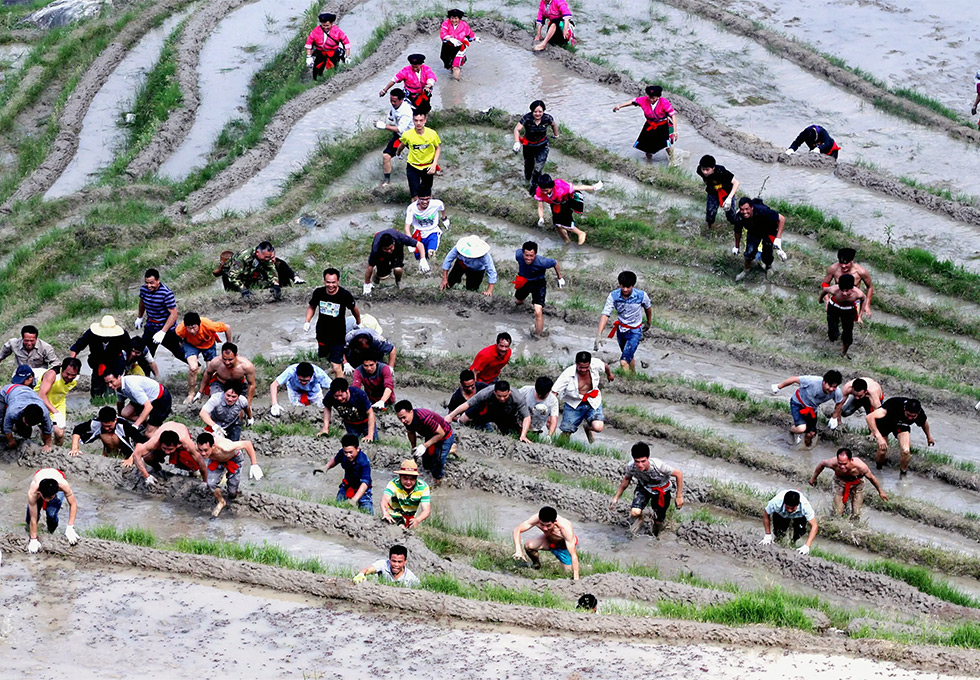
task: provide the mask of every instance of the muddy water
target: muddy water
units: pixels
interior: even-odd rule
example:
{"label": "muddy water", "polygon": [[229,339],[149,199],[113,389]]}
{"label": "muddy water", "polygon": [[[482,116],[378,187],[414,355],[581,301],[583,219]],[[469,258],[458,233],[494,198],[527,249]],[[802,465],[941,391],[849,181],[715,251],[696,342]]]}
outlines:
{"label": "muddy water", "polygon": [[253,75],[290,40],[300,26],[300,20],[309,5],[308,0],[259,0],[234,11],[220,22],[203,47],[198,68],[201,101],[192,126],[181,145],[160,168],[159,175],[173,179],[181,179],[206,162],[207,154],[218,134],[230,119],[245,114],[244,107],[250,81]]}
{"label": "muddy water", "polygon": [[58,179],[45,194],[46,199],[58,198],[77,191],[95,179],[100,171],[109,165],[124,142],[126,133],[122,123],[122,117],[129,109],[148,72],[156,64],[164,42],[180,21],[190,14],[193,8],[189,8],[170,17],[162,24],[144,35],[115,70],[93,99],[83,120],[77,151]]}

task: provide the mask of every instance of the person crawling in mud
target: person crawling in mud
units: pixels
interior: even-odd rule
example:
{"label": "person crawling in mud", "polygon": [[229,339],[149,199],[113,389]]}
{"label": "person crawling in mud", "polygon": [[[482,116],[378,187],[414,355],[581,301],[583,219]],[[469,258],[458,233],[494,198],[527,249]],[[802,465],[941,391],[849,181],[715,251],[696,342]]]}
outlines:
{"label": "person crawling in mud", "polygon": [[818,523],[811,505],[806,497],[797,490],[781,490],[766,505],[763,514],[764,536],[759,545],[771,545],[774,540],[781,541],[791,527],[792,537],[791,544],[795,544],[806,532],[809,524],[809,533],[804,544],[796,550],[802,555],[808,555],[818,531]]}
{"label": "person crawling in mud", "polygon": [[285,386],[290,404],[297,406],[308,406],[323,407],[324,392],[330,387],[330,379],[323,369],[309,362],[300,362],[289,366],[280,373],[270,386],[270,415],[277,417],[281,416],[283,410],[279,403],[279,391],[281,387]]}
{"label": "person crawling in mud", "polygon": [[238,353],[238,346],[231,342],[225,342],[221,347],[220,355],[209,361],[205,366],[200,386],[193,401],[198,401],[204,393],[209,396],[222,393],[226,391],[228,383],[233,382],[241,384],[247,384],[247,401],[251,407],[257,384],[255,368],[251,361]]}
{"label": "person crawling in mud", "polygon": [[[642,338],[643,331],[649,330],[652,322],[652,304],[648,294],[644,291],[634,288],[638,278],[633,271],[623,271],[617,276],[620,288],[609,293],[601,313],[593,351],[599,351],[602,344],[602,335],[614,310],[618,317],[608,335],[609,339],[615,335],[621,351],[620,365],[623,370],[635,371],[635,353]],[[645,324],[643,320],[644,314],[646,318]]]}
{"label": "person crawling in mud", "polygon": [[216,505],[212,512],[212,517],[218,517],[227,504],[220,487],[221,479],[227,475],[227,485],[228,501],[236,498],[239,492],[241,470],[247,454],[250,462],[249,479],[259,481],[264,475],[258,463],[253,444],[247,440],[232,441],[220,436],[216,437],[204,431],[196,438],[197,452],[207,460],[206,484],[216,498]]}
{"label": "person crawling in mud", "polygon": [[[541,565],[539,554],[541,550],[549,550],[559,561],[566,572],[571,571],[573,580],[579,580],[579,561],[577,553],[578,538],[575,534],[571,521],[559,515],[555,509],[549,506],[543,506],[536,515],[532,516],[513,529],[515,551],[513,558],[518,561],[529,561],[533,569],[540,569]],[[520,535],[534,528],[541,530],[541,535],[530,539],[522,547]]]}
{"label": "person crawling in mud", "polygon": [[206,430],[220,437],[225,437],[234,441],[241,438],[242,425],[243,421],[254,420],[247,399],[243,394],[243,385],[233,382],[226,383],[226,389],[224,393],[212,395],[202,407],[199,412],[199,416],[206,426]]}
{"label": "person crawling in mud", "polygon": [[786,155],[794,155],[801,145],[806,145],[811,153],[818,153],[827,155],[837,159],[839,154],[840,147],[823,127],[816,125],[812,125],[802,130],[793,142],[786,150]]}
{"label": "person crawling in mud", "polygon": [[811,445],[816,434],[817,412],[822,403],[833,399],[835,405],[843,403],[843,396],[839,386],[843,378],[838,370],[830,370],[822,376],[792,376],[777,384],[772,384],[770,388],[773,394],[778,394],[781,389],[791,385],[800,385],[790,400],[790,405],[793,422],[790,432],[794,437],[794,444],[804,443],[807,448]]}
{"label": "person crawling in mud", "polygon": [[487,386],[473,397],[462,403],[445,417],[450,422],[456,422],[457,418],[463,425],[471,421],[466,412],[483,413],[477,422],[481,424],[494,424],[503,435],[519,432],[519,440],[526,443],[531,443],[527,436],[531,423],[531,417],[525,396],[518,392],[513,392],[508,381],[502,380]]}
{"label": "person crawling in mud", "polygon": [[15,436],[25,439],[32,437],[34,427],[38,426],[41,431],[42,445],[42,452],[50,452],[52,448],[53,424],[44,403],[34,390],[35,374],[29,365],[24,364],[17,367],[10,384],[0,388],[0,430],[4,434],[6,446],[12,449],[16,444]]}
{"label": "person crawling in mud", "polygon": [[540,0],[536,23],[536,31],[534,51],[542,51],[550,44],[562,47],[575,44],[574,33],[574,24],[567,0]]}
{"label": "person crawling in mud", "polygon": [[665,463],[657,458],[651,458],[649,446],[643,442],[637,442],[631,449],[632,462],[627,465],[624,476],[610,503],[610,511],[614,509],[620,497],[635,478],[637,483],[634,493],[630,514],[633,521],[630,528],[631,534],[636,535],[640,530],[644,522],[644,510],[649,503],[654,515],[653,535],[659,539],[671,501],[671,476],[676,483],[677,493],[674,505],[679,509],[684,505],[683,494],[683,474],[680,470]]}
{"label": "person crawling in mud", "polygon": [[225,290],[240,292],[246,302],[253,301],[253,289],[270,289],[274,300],[281,300],[281,288],[279,274],[275,259],[275,247],[268,241],[263,241],[254,248],[246,249],[232,255],[223,262],[217,274],[221,276]]}
{"label": "person crawling in mud", "polygon": [[788,257],[781,247],[781,238],[785,225],[785,217],[769,207],[759,198],[753,199],[743,196],[739,201],[739,212],[735,230],[735,250],[739,249],[742,230],[746,231],[746,243],[744,254],[743,270],[735,278],[736,282],[744,279],[755,262],[756,256],[761,246],[761,255],[762,267],[767,276],[772,267],[775,253],[784,262]]}
{"label": "person crawling in mud", "polygon": [[498,279],[498,275],[490,250],[490,244],[475,235],[470,235],[459,239],[456,244],[447,254],[442,263],[442,279],[440,283],[440,290],[445,290],[453,287],[465,278],[465,288],[470,291],[477,291],[483,282],[485,275],[488,283],[487,289],[481,294],[488,297],[492,296]]}
{"label": "person crawling in mud", "polygon": [[97,439],[101,441],[103,448],[103,456],[118,455],[123,452],[128,457],[132,455],[137,445],[147,441],[147,437],[132,425],[128,420],[118,417],[115,409],[109,405],[100,409],[96,418],[79,424],[72,430],[70,456],[77,456],[81,454],[80,444],[87,444],[93,442]]}
{"label": "person crawling in mud", "polygon": [[332,459],[327,462],[322,472],[326,472],[338,465],[342,467],[344,474],[336,494],[336,503],[346,502],[355,507],[370,514],[374,513],[372,493],[372,485],[371,464],[365,453],[360,449],[359,440],[355,435],[345,434],[341,439],[341,448]]}
{"label": "person crawling in mud", "polygon": [[104,377],[108,386],[117,392],[117,409],[121,417],[131,420],[136,428],[145,429],[147,436],[151,435],[165,422],[172,412],[172,396],[165,386],[153,379],[143,376],[122,376],[120,368],[111,368],[106,370]]}
{"label": "person crawling in mud", "polygon": [[355,328],[345,335],[345,343],[343,371],[345,375],[352,375],[355,369],[361,366],[364,360],[369,357],[374,357],[378,359],[387,359],[387,366],[391,369],[395,368],[397,357],[397,349],[394,344],[388,341],[379,333],[369,328]]}
{"label": "person crawling in mud", "polygon": [[404,546],[396,544],[389,549],[389,558],[385,560],[379,560],[361,570],[352,580],[356,584],[364,582],[367,576],[377,573],[380,584],[401,585],[408,587],[417,587],[421,585],[419,578],[406,567],[408,552]]}
{"label": "person crawling in mud", "polygon": [[[700,160],[696,173],[705,182],[706,200],[705,220],[708,230],[713,227],[719,208],[721,208],[730,225],[735,226],[737,221],[737,193],[740,183],[733,173],[717,163],[714,157],[710,155],[704,155]],[[733,246],[733,255],[738,255],[738,248]]]}
{"label": "person crawling in mud", "polygon": [[676,113],[671,103],[663,96],[663,90],[661,86],[652,85],[645,88],[645,96],[641,96],[617,105],[613,109],[614,113],[628,106],[638,106],[645,116],[645,123],[633,146],[637,149],[645,153],[647,160],[652,160],[654,154],[666,149],[672,167],[681,161],[679,157],[675,157],[675,145],[677,138]]}
{"label": "person crawling in mud", "polygon": [[835,458],[825,459],[817,465],[809,481],[810,486],[815,486],[818,478],[824,469],[829,469],[834,472],[833,489],[833,499],[834,515],[843,516],[850,501],[851,507],[851,518],[859,521],[864,500],[864,486],[863,481],[866,477],[875,488],[883,501],[887,501],[888,497],[881,485],[868,466],[859,459],[854,459],[851,450],[847,448],[839,448]]}
{"label": "person crawling in mud", "polygon": [[874,292],[874,288],[871,277],[866,268],[855,262],[856,251],[852,248],[846,247],[838,250],[836,263],[830,266],[821,285],[826,288],[835,283],[839,283],[840,276],[847,275],[852,275],[856,286],[863,282],[865,287],[864,293],[866,301],[862,304],[861,314],[864,319],[870,319],[872,315],[871,303]]}
{"label": "person crawling in mud", "polygon": [[47,529],[49,533],[54,533],[59,524],[59,514],[64,501],[68,501],[70,510],[68,524],[65,531],[65,537],[72,546],[80,539],[74,528],[78,507],[76,498],[62,471],[52,468],[42,468],[35,473],[28,490],[26,522],[29,535],[28,552],[37,553],[41,546],[38,537],[38,522],[41,511],[45,513]]}
{"label": "person crawling in mud", "polygon": [[129,467],[135,465],[144,480],[147,487],[155,486],[156,480],[147,469],[147,463],[156,471],[160,471],[162,462],[166,459],[175,467],[193,474],[195,470],[200,471],[202,479],[206,481],[209,473],[206,461],[200,454],[196,443],[185,425],[175,422],[166,422],[146,441],[136,446],[131,456],[122,462],[122,466]]}
{"label": "person crawling in mud", "polygon": [[383,519],[390,524],[397,524],[409,529],[419,526],[430,514],[430,489],[427,483],[419,478],[418,464],[410,458],[402,461],[400,469],[395,471],[396,477],[388,483],[384,491],[381,506]]}
{"label": "person crawling in mud", "polygon": [[849,274],[844,274],[838,279],[838,283],[821,289],[819,296],[819,301],[824,302],[827,320],[828,338],[831,342],[836,342],[840,337],[842,344],[841,356],[848,359],[848,350],[853,342],[853,332],[855,321],[863,325],[863,317],[860,310],[865,299],[864,293],[856,287],[854,277]]}
{"label": "person crawling in mud", "polygon": [[374,285],[393,275],[396,287],[400,287],[404,269],[404,250],[406,246],[413,248],[416,252],[420,273],[427,273],[431,270],[426,255],[426,247],[423,242],[392,228],[377,232],[374,236],[364,275],[363,294],[370,295]]}
{"label": "person crawling in mud", "polygon": [[346,56],[351,53],[351,45],[347,36],[335,23],[337,18],[336,14],[324,12],[318,15],[319,24],[309,34],[305,45],[306,55],[306,67],[312,69],[312,77],[314,81],[318,80],[325,70],[332,69],[341,62],[346,60]]}
{"label": "person crawling in mud", "polygon": [[515,251],[515,259],[518,265],[518,275],[514,281],[515,291],[515,305],[522,305],[529,295],[532,302],[534,318],[534,325],[530,331],[533,338],[545,337],[543,314],[543,309],[547,293],[547,283],[546,276],[547,270],[553,268],[556,274],[559,289],[564,288],[566,282],[562,275],[560,263],[555,259],[538,255],[538,244],[533,241],[526,241],[521,248]]}
{"label": "person crawling in mud", "polygon": [[911,457],[910,446],[910,428],[914,424],[921,428],[927,437],[927,446],[935,446],[935,441],[932,437],[926,414],[917,398],[893,397],[884,401],[880,407],[866,416],[866,423],[877,444],[876,461],[876,469],[882,470],[889,450],[887,439],[890,434],[895,436],[899,444],[900,452],[900,478],[905,478]]}
{"label": "person crawling in mud", "polygon": [[828,427],[834,431],[839,425],[842,417],[849,416],[863,408],[866,414],[870,414],[881,406],[884,396],[881,384],[870,378],[865,377],[854,379],[846,383],[840,388],[844,401],[836,405],[832,416],[828,422]]}
{"label": "person crawling in mud", "polygon": [[595,434],[602,432],[604,425],[604,418],[601,392],[599,388],[600,380],[604,372],[609,383],[614,380],[614,376],[608,364],[586,351],[579,351],[575,357],[575,363],[563,371],[555,383],[552,390],[556,397],[564,402],[564,406],[560,425],[561,437],[567,440],[585,422],[584,430],[589,442],[593,442]]}

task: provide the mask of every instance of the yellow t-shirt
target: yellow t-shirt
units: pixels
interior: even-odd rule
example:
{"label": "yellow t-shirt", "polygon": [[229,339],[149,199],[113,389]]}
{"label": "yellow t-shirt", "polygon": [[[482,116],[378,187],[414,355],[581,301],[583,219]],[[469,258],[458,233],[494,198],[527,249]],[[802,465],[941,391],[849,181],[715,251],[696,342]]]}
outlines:
{"label": "yellow t-shirt", "polygon": [[435,156],[436,147],[442,143],[436,132],[429,128],[423,128],[423,132],[420,136],[413,127],[406,131],[400,138],[402,144],[408,146],[409,150],[407,162],[416,168],[423,169],[431,165]]}

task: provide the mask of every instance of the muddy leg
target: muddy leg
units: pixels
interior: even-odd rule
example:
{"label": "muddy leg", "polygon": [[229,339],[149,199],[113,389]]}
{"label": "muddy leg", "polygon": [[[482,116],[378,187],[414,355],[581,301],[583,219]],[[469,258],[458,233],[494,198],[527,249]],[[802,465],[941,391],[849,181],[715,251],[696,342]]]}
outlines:
{"label": "muddy leg", "polygon": [[570,243],[570,239],[564,228],[560,227],[555,227],[561,237],[565,243]]}
{"label": "muddy leg", "polygon": [[534,325],[535,334],[539,337],[543,335],[543,307],[540,305],[533,305],[534,316],[535,320]]}
{"label": "muddy leg", "polygon": [[190,404],[195,394],[198,383],[199,369],[198,359],[196,355],[194,355],[187,358],[188,370],[188,395],[184,402],[186,404]]}
{"label": "muddy leg", "polygon": [[534,569],[540,569],[541,565],[539,555],[539,550],[530,548],[525,545],[525,551],[531,563],[531,567]]}
{"label": "muddy leg", "polygon": [[212,512],[212,517],[218,517],[221,512],[226,506],[226,502],[223,496],[220,488],[215,488],[213,492],[217,502],[215,507]]}
{"label": "muddy leg", "polygon": [[548,43],[553,37],[557,29],[557,24],[551,23],[548,28],[548,30],[542,41],[534,46],[534,51],[540,51],[545,49]]}
{"label": "muddy leg", "polygon": [[461,69],[458,67],[453,67],[452,70],[452,75],[453,79],[457,81],[461,80]]}

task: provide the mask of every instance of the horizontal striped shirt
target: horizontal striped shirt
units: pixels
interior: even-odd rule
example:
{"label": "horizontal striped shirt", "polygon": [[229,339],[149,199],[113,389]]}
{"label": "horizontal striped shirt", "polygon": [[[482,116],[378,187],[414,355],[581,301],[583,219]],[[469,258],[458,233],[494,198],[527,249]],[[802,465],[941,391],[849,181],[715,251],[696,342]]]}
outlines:
{"label": "horizontal striped shirt", "polygon": [[402,487],[398,478],[388,482],[383,495],[388,498],[392,514],[397,515],[415,515],[421,503],[430,503],[430,492],[428,484],[419,478],[413,489],[407,490]]}
{"label": "horizontal striped shirt", "polygon": [[424,442],[436,435],[438,428],[442,427],[444,434],[444,438],[449,436],[452,431],[450,424],[438,414],[430,410],[422,408],[416,408],[414,411],[414,417],[412,423],[406,426],[407,430],[414,432],[422,437]]}
{"label": "horizontal striped shirt", "polygon": [[157,290],[152,293],[144,284],[140,289],[139,297],[144,306],[147,325],[162,326],[169,316],[169,311],[177,307],[174,293],[168,286],[161,284]]}

